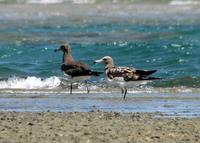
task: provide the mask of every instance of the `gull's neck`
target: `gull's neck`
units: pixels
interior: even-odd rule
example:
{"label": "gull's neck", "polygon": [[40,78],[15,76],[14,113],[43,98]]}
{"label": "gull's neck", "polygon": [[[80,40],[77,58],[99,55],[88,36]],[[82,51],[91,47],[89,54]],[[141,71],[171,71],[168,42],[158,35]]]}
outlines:
{"label": "gull's neck", "polygon": [[63,63],[66,64],[72,63],[74,60],[70,53],[68,53],[64,52],[63,55]]}
{"label": "gull's neck", "polygon": [[111,62],[109,62],[105,64],[105,69],[108,69],[114,67],[114,65],[113,61]]}

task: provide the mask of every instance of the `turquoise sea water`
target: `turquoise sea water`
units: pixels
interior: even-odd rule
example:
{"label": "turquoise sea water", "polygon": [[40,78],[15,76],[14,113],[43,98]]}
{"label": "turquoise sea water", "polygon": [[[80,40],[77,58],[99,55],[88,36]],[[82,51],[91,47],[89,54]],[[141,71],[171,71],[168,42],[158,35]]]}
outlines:
{"label": "turquoise sea water", "polygon": [[[125,66],[130,66],[141,69],[156,69],[159,71],[154,75],[162,78],[166,81],[156,84],[155,86],[169,87],[173,86],[200,87],[200,61],[199,57],[200,51],[200,26],[199,13],[181,10],[182,14],[174,12],[172,13],[169,12],[163,13],[159,7],[155,13],[148,12],[149,9],[144,7],[144,13],[139,12],[134,14],[135,6],[131,7],[127,10],[120,9],[120,6],[112,6],[115,11],[109,10],[105,11],[107,6],[102,6],[96,5],[92,6],[87,10],[88,6],[61,6],[21,5],[15,6],[9,5],[2,8],[0,18],[0,78],[3,79],[9,78],[14,76],[19,77],[24,77],[33,76],[43,78],[47,78],[53,76],[62,76],[59,66],[62,54],[55,53],[52,51],[62,43],[69,42],[72,48],[72,52],[75,59],[80,60],[90,65],[92,69],[96,70],[103,71],[103,66],[99,65],[95,66],[92,65],[93,60],[100,58],[105,55],[109,55],[113,57],[116,65]],[[80,13],[76,12],[74,15],[74,8],[80,8]],[[28,9],[34,6],[36,10]],[[73,13],[69,13],[69,7]],[[99,8],[99,13],[95,8]],[[45,7],[44,11],[42,7]]]}
{"label": "turquoise sea water", "polygon": [[[0,4],[0,89],[2,96],[5,92],[18,92],[22,90],[33,90],[37,92],[48,89],[55,90],[68,90],[60,88],[63,76],[60,70],[60,65],[62,57],[62,53],[54,53],[53,50],[59,47],[61,43],[67,42],[71,45],[74,58],[86,63],[94,70],[103,71],[103,65],[93,65],[93,60],[98,59],[106,55],[112,56],[116,65],[125,66],[129,66],[140,69],[157,69],[158,71],[154,76],[163,78],[163,80],[148,85],[148,91],[145,87],[141,92],[147,93],[150,88],[152,92],[165,92],[167,88],[172,92],[178,92],[191,91],[199,94],[200,80],[200,38],[200,32],[199,5],[183,5],[159,4],[148,5],[144,4],[100,4],[58,4],[54,5],[32,4],[12,4],[8,5]],[[104,84],[104,74],[100,77],[90,79],[91,87],[95,90],[99,91]],[[77,88],[81,90],[83,86]]]}

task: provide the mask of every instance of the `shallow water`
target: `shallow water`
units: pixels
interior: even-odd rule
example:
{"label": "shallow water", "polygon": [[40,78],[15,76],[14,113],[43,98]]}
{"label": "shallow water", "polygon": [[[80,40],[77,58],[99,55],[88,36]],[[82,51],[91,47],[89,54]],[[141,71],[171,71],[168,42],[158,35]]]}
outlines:
{"label": "shallow water", "polygon": [[186,94],[182,93],[172,94],[162,93],[164,94],[156,93],[132,93],[128,94],[126,100],[123,100],[121,94],[117,93],[97,93],[85,94],[75,93],[71,95],[67,93],[57,92],[52,93],[40,93],[36,94],[31,92],[27,97],[27,93],[5,94],[0,99],[0,111],[13,111],[22,112],[26,111],[31,112],[42,112],[46,111],[61,112],[77,112],[100,111],[105,111],[128,112],[160,112],[163,117],[200,117],[200,99],[199,94]]}
{"label": "shallow water", "polygon": [[[200,64],[199,56],[200,52],[200,21],[199,17],[200,13],[199,4],[175,4],[167,0],[164,4],[156,3],[152,4],[124,3],[110,3],[76,4],[68,3],[52,5],[44,4],[15,4],[0,4],[0,93],[0,99],[1,101],[0,110],[25,111],[89,111],[94,109],[93,104],[97,109],[107,111],[136,112],[161,112],[174,115],[199,116],[198,108],[199,110]],[[62,42],[69,42],[72,47],[72,53],[75,59],[81,60],[89,65],[93,70],[103,71],[103,65],[92,65],[93,60],[101,58],[102,56],[109,55],[114,58],[116,65],[121,65],[130,66],[141,69],[157,69],[158,71],[154,76],[163,78],[163,80],[151,83],[146,86],[139,88],[134,87],[130,90],[136,92],[130,92],[126,101],[122,101],[120,91],[115,88],[104,91],[105,83],[104,75],[90,80],[90,88],[94,91],[90,95],[80,94],[75,94],[73,97],[64,95],[68,92],[68,85],[63,86],[64,80],[59,66],[61,61],[62,54],[53,52]],[[85,93],[83,85],[75,85],[75,89],[79,93]],[[166,95],[171,98],[165,99]],[[146,95],[150,96],[147,100]],[[33,99],[29,97],[33,95]]]}

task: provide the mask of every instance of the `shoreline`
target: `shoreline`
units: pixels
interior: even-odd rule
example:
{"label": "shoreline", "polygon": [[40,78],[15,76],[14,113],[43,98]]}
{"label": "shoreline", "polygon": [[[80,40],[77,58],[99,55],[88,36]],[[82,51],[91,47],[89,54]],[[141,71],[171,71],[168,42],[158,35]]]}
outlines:
{"label": "shoreline", "polygon": [[85,90],[80,93],[76,90],[72,96],[66,89],[66,91],[46,92],[24,92],[0,93],[0,111],[32,112],[44,112],[48,111],[55,112],[82,112],[99,111],[110,112],[131,113],[135,113],[137,112],[142,113],[146,112],[151,113],[161,113],[164,115],[161,117],[176,117],[193,118],[200,117],[200,108],[199,104],[200,98],[198,93],[150,93],[146,92],[138,93],[128,93],[126,100],[123,100],[121,93],[118,91],[107,93],[94,93],[86,94]]}
{"label": "shoreline", "polygon": [[70,143],[79,142],[119,142],[123,143],[128,142],[138,142],[143,143],[154,142],[187,142],[194,143],[200,141],[200,118],[194,118],[190,119],[184,118],[155,118],[156,113],[130,113],[108,112],[94,111],[96,112],[71,112],[67,113],[63,112],[40,112],[36,113],[26,112],[0,112],[0,118],[1,122],[0,127],[1,132],[0,135],[0,142],[7,142],[11,143],[16,142],[24,143],[41,142],[45,143],[48,142],[56,142],[63,143],[67,141]]}

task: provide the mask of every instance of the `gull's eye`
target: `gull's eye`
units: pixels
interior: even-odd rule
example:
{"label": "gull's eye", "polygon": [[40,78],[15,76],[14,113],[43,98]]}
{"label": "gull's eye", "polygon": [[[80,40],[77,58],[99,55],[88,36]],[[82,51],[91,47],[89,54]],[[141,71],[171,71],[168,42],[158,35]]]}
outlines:
{"label": "gull's eye", "polygon": [[105,57],[103,60],[104,61],[106,61]]}

